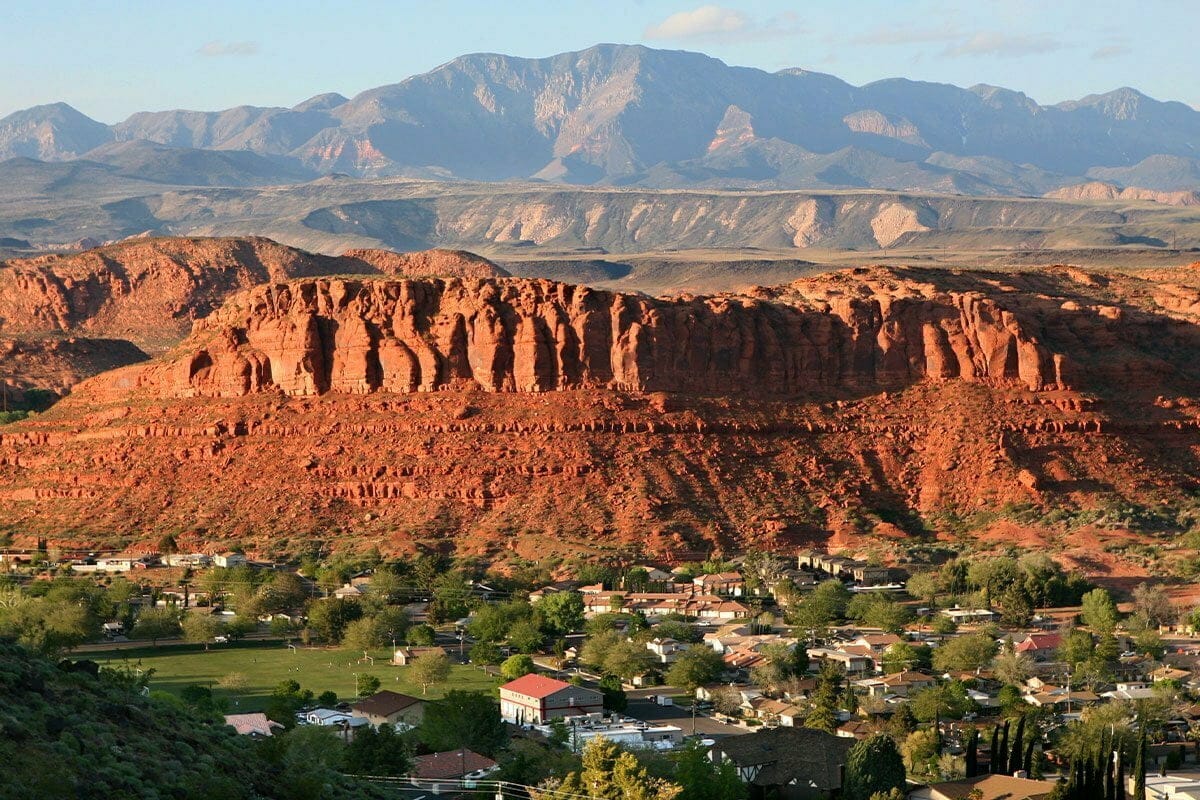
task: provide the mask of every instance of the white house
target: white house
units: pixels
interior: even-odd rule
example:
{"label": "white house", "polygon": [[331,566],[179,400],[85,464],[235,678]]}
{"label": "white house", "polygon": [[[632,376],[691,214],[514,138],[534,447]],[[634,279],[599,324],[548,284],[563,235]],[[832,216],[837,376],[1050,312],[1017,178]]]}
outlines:
{"label": "white house", "polygon": [[247,563],[247,559],[243,554],[230,552],[226,552],[213,557],[213,562],[216,566],[228,568],[245,565]]}

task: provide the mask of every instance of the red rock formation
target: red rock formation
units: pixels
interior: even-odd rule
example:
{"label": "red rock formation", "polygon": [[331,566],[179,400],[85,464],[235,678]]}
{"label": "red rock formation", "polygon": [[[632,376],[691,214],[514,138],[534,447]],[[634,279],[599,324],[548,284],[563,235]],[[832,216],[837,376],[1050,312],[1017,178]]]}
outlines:
{"label": "red rock formation", "polygon": [[[269,550],[297,552],[318,538],[393,551],[425,546],[494,553],[505,548],[534,559],[614,545],[679,557],[750,546],[785,546],[838,533],[844,540],[909,522],[1028,504],[1087,510],[1117,503],[1183,503],[1200,485],[1199,321],[1188,302],[1163,299],[1158,283],[1126,275],[1057,268],[1015,274],[876,268],[838,272],[743,296],[661,299],[591,290],[542,280],[492,279],[307,278],[267,284],[234,296],[175,349],[151,362],[94,377],[46,415],[0,430],[0,531],[71,536],[77,541],[152,536],[185,528]],[[1199,280],[1187,269],[1158,274],[1182,299]]]}
{"label": "red rock formation", "polygon": [[619,294],[541,280],[358,280],[333,278],[264,285],[231,299],[221,310],[199,323],[176,357],[122,378],[163,397],[204,396],[231,397],[276,390],[288,395],[428,391],[471,388],[500,392],[533,392],[578,388],[729,394],[793,395],[853,387],[904,385],[927,377],[1015,383],[1034,389],[1065,388],[1068,357],[1041,344],[1039,327],[997,299],[957,292],[872,291],[858,296],[803,297],[804,285],[771,301],[732,296],[671,300]]}
{"label": "red rock formation", "polygon": [[367,274],[380,273],[397,277],[440,277],[483,278],[508,277],[509,273],[490,261],[475,254],[459,250],[436,249],[407,253],[373,249],[351,249],[342,254],[336,273],[350,273],[354,262],[360,262],[368,268],[362,271]]}

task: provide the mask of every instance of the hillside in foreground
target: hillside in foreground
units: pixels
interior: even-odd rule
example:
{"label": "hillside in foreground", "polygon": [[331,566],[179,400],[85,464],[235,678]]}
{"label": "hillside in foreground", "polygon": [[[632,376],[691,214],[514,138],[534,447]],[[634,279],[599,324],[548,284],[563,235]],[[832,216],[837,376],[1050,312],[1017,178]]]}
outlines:
{"label": "hillside in foreground", "polygon": [[957,535],[1004,515],[1047,520],[1061,535],[1091,519],[1168,532],[1186,527],[1200,483],[1197,353],[1200,287],[1194,268],[1159,271],[1145,278],[1062,267],[1018,273],[877,268],[848,270],[736,295],[658,299],[519,278],[304,278],[271,283],[234,295],[178,346],[152,360],[93,378],[47,414],[0,433],[0,517],[8,531],[28,538],[40,533],[74,543],[150,542],[167,532],[217,548],[237,543],[262,552],[302,552],[320,537],[342,547],[429,548],[532,556],[625,548],[669,558],[680,554],[883,536]]}
{"label": "hillside in foreground", "polygon": [[5,765],[0,798],[39,798],[119,797],[251,800],[298,797],[361,797],[356,788],[320,765],[284,759],[272,764],[259,744],[236,734],[233,729],[200,717],[176,704],[142,696],[136,677],[110,672],[93,675],[84,670],[66,670],[18,645],[0,641],[0,757]]}

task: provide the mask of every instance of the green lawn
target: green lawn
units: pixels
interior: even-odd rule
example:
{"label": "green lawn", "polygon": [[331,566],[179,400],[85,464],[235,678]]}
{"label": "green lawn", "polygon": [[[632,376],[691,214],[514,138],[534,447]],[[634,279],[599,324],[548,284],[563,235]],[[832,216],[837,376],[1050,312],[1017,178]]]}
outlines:
{"label": "green lawn", "polygon": [[[380,678],[382,688],[421,697],[421,687],[408,680],[408,668],[392,665],[388,660],[391,651],[374,652],[375,664],[357,663],[362,652],[325,648],[300,648],[293,652],[280,642],[245,641],[236,643],[212,645],[208,652],[200,645],[164,646],[94,652],[79,655],[107,666],[119,667],[125,664],[155,671],[150,682],[150,689],[177,693],[186,686],[196,684],[213,687],[214,693],[231,698],[230,713],[263,710],[274,687],[283,680],[293,679],[315,694],[328,690],[334,691],[343,700],[354,700],[356,673],[370,673]],[[475,667],[454,665],[448,680],[443,684],[429,687],[428,698],[438,698],[451,689],[492,691],[500,682]],[[246,679],[245,689],[229,693],[217,686],[218,681],[232,673],[241,673]]]}

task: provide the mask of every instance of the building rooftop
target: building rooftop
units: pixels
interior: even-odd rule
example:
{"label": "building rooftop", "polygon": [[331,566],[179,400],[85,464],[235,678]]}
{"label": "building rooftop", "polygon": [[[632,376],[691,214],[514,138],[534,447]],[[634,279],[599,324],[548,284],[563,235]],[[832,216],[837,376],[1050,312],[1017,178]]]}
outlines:
{"label": "building rooftop", "polygon": [[540,699],[547,697],[564,689],[572,687],[569,683],[542,675],[531,673],[502,685],[500,689],[505,690],[525,696]]}
{"label": "building rooftop", "polygon": [[414,705],[423,702],[418,698],[388,690],[384,690],[350,705],[353,711],[370,716],[390,716]]}
{"label": "building rooftop", "polygon": [[440,779],[459,778],[479,771],[491,769],[497,765],[496,761],[466,749],[435,753],[427,755],[417,756],[413,759],[412,777],[424,779]]}

